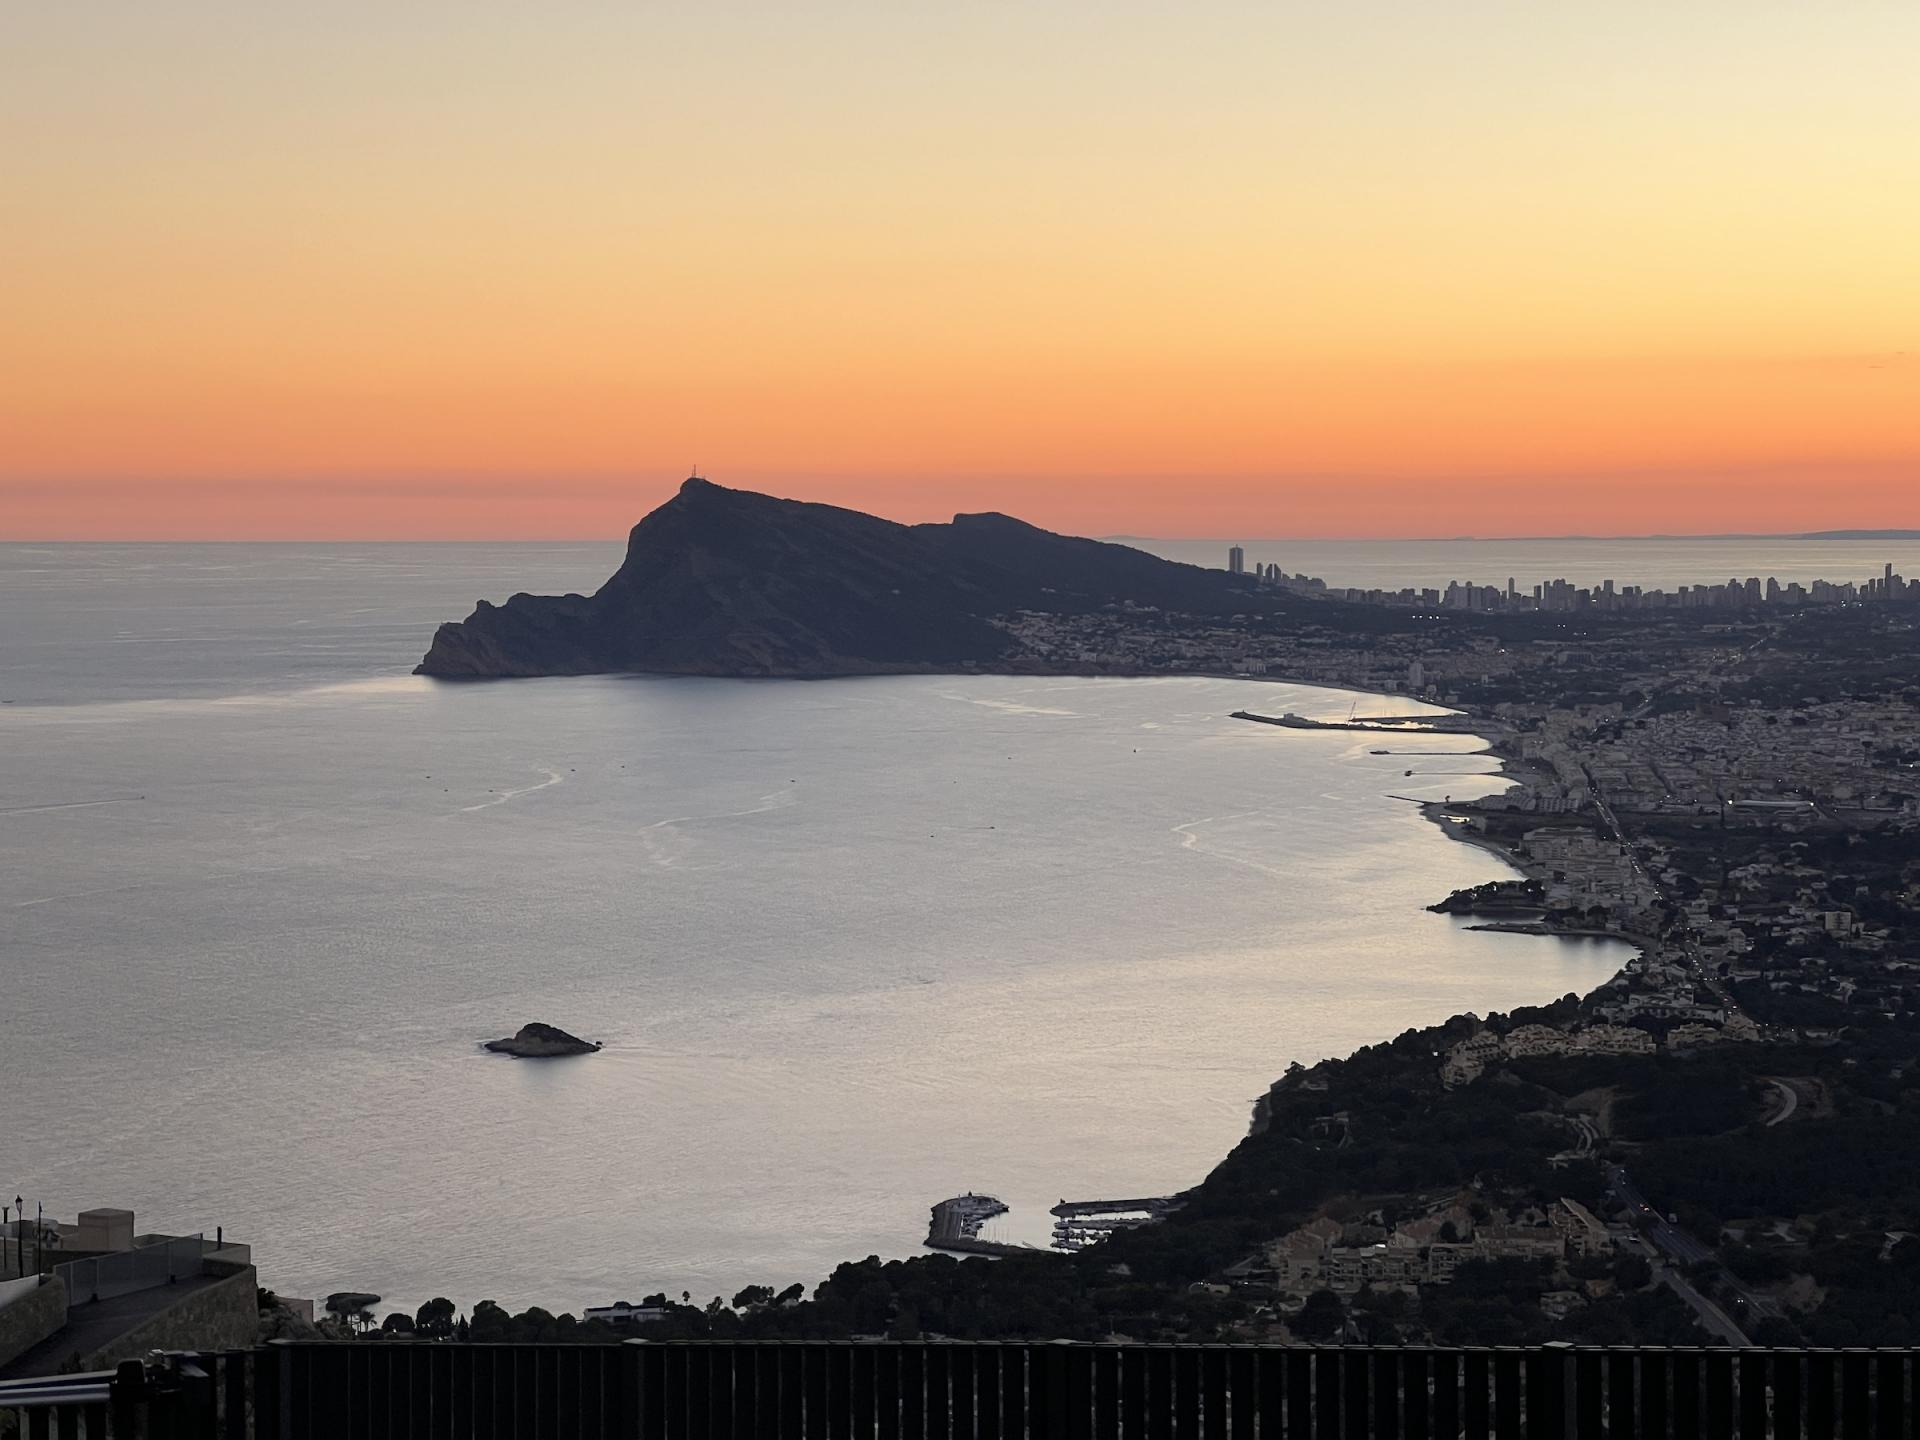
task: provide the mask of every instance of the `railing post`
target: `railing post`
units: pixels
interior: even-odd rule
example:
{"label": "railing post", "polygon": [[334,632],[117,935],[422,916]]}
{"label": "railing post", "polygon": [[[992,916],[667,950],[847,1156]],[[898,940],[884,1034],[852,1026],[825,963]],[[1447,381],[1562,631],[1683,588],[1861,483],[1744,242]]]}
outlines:
{"label": "railing post", "polygon": [[1173,1419],[1176,1436],[1191,1437],[1197,1434],[1201,1421],[1200,1351],[1188,1344],[1173,1348]]}
{"label": "railing post", "polygon": [[176,1424],[194,1436],[209,1436],[213,1434],[217,1402],[213,1378],[202,1364],[203,1357],[198,1352],[185,1352],[168,1356],[167,1368],[174,1385],[173,1402],[179,1415]]}
{"label": "railing post", "polygon": [[283,1440],[290,1435],[291,1403],[289,1396],[288,1372],[291,1364],[290,1341],[279,1338],[252,1352],[253,1386],[253,1433],[256,1440]]}
{"label": "railing post", "polygon": [[178,1375],[163,1361],[149,1377],[145,1393],[145,1434],[149,1440],[172,1440],[182,1433],[181,1417],[183,1408]]}
{"label": "railing post", "polygon": [[139,1360],[126,1360],[118,1365],[109,1391],[113,1433],[121,1440],[135,1440],[140,1433],[140,1408],[146,1393],[146,1378],[144,1365]]}
{"label": "railing post", "polygon": [[1870,1425],[1870,1398],[1871,1376],[1869,1355],[1863,1350],[1851,1347],[1841,1356],[1840,1369],[1841,1393],[1840,1415],[1841,1433],[1850,1437],[1868,1435]]}
{"label": "railing post", "polygon": [[922,1358],[924,1385],[923,1433],[927,1440],[947,1440],[951,1433],[951,1378],[950,1347],[947,1342],[929,1342],[922,1340],[914,1343]]}
{"label": "railing post", "polygon": [[1576,1389],[1573,1347],[1565,1341],[1543,1343],[1529,1371],[1526,1404],[1528,1433],[1552,1440],[1571,1440],[1577,1432]]}
{"label": "railing post", "polygon": [[[283,1440],[291,1440],[295,1433],[295,1375],[297,1362],[293,1343],[289,1341],[283,1347],[276,1367],[278,1383],[278,1410],[281,1428],[279,1433]],[[303,1407],[306,1402],[303,1395],[302,1400]]]}
{"label": "railing post", "polygon": [[641,1377],[640,1350],[647,1342],[640,1340],[625,1340],[619,1345],[614,1370],[614,1390],[610,1430],[620,1440],[637,1440],[641,1433],[641,1410],[640,1397]]}
{"label": "railing post", "polygon": [[[1747,1348],[1739,1353],[1737,1365],[1738,1387],[1738,1434],[1745,1440],[1751,1437],[1765,1437],[1769,1432],[1767,1396],[1769,1363],[1767,1351]],[[1901,1433],[1897,1427],[1881,1433],[1892,1435]]]}
{"label": "railing post", "polygon": [[1032,1351],[1039,1370],[1031,1379],[1030,1403],[1033,1409],[1034,1431],[1042,1440],[1067,1440],[1071,1433],[1069,1426],[1069,1390],[1067,1346],[1069,1342],[1055,1341]]}
{"label": "railing post", "polygon": [[1877,1362],[1878,1372],[1876,1383],[1878,1434],[1890,1437],[1906,1434],[1908,1410],[1905,1393],[1907,1378],[1907,1357],[1897,1352],[1887,1352],[1880,1355]]}

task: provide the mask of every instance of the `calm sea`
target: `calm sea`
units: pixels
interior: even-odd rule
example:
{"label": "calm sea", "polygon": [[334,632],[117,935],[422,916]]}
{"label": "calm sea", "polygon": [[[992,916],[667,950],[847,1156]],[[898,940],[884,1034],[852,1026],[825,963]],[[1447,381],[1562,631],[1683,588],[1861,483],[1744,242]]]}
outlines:
{"label": "calm sea", "polygon": [[[133,1207],[143,1228],[224,1229],[254,1243],[265,1282],[293,1295],[366,1288],[408,1307],[433,1294],[571,1309],[660,1290],[729,1295],[746,1282],[816,1281],[840,1259],[914,1253],[933,1201],[970,1189],[1014,1205],[997,1234],[1043,1242],[1056,1198],[1165,1192],[1195,1182],[1243,1135],[1252,1101],[1288,1063],[1337,1053],[1461,1011],[1505,1008],[1592,987],[1624,958],[1620,946],[1473,933],[1420,907],[1450,890],[1504,873],[1484,852],[1447,842],[1400,797],[1483,794],[1488,763],[1457,738],[1403,739],[1381,757],[1350,735],[1285,732],[1227,719],[1242,704],[1345,715],[1351,695],[1250,682],[896,678],[809,683],[600,678],[447,686],[408,675],[436,622],[518,589],[591,589],[613,566],[616,546],[10,546],[0,553],[0,1126],[8,1187],[64,1216],[97,1204]],[[544,1065],[484,1055],[477,1043],[537,1018],[605,1040],[602,1055]]]}

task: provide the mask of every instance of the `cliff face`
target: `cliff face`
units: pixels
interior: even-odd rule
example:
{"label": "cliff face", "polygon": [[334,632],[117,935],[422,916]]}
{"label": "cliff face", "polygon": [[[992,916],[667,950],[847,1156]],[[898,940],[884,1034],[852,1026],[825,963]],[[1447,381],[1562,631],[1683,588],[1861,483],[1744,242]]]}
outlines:
{"label": "cliff face", "polygon": [[639,671],[711,675],[804,676],[946,670],[992,664],[1007,653],[1008,639],[989,619],[1016,609],[1078,610],[1122,600],[1212,614],[1268,607],[1246,579],[1168,562],[1126,547],[1058,536],[1001,515],[960,516],[950,525],[904,526],[851,510],[781,499],[689,479],[677,495],[634,527],[622,567],[593,597],[515,595],[501,607],[482,602],[466,621],[441,625],[416,674],[463,678]]}

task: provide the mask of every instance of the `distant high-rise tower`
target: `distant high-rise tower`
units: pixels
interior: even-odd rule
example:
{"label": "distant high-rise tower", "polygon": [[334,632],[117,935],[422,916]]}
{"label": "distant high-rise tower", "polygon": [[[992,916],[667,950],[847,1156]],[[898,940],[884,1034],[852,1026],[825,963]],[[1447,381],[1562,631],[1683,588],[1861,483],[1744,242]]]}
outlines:
{"label": "distant high-rise tower", "polygon": [[1425,690],[1425,674],[1423,662],[1416,658],[1409,663],[1407,674],[1408,692],[1418,694]]}
{"label": "distant high-rise tower", "polygon": [[1228,569],[1231,574],[1242,574],[1245,570],[1245,559],[1244,550],[1240,545],[1230,547],[1228,557]]}

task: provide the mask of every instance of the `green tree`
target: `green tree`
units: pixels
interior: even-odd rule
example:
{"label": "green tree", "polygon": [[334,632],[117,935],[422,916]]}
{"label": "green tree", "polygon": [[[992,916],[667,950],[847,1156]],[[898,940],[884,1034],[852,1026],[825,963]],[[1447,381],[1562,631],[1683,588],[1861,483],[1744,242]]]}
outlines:
{"label": "green tree", "polygon": [[555,1316],[541,1307],[534,1306],[512,1318],[510,1338],[517,1342],[535,1341],[549,1338],[555,1324]]}
{"label": "green tree", "polygon": [[917,1341],[923,1337],[917,1313],[911,1306],[901,1308],[888,1325],[887,1336],[890,1340],[903,1341]]}
{"label": "green tree", "polygon": [[1314,1340],[1329,1340],[1338,1335],[1345,1323],[1345,1310],[1338,1296],[1330,1290],[1322,1289],[1310,1294],[1300,1314],[1289,1322],[1289,1328],[1304,1338]]}
{"label": "green tree", "polygon": [[426,1302],[419,1307],[414,1318],[414,1329],[424,1337],[439,1339],[452,1335],[456,1309],[452,1301],[444,1297],[437,1297]]}
{"label": "green tree", "polygon": [[1652,1281],[1652,1266],[1644,1256],[1630,1252],[1622,1252],[1615,1257],[1612,1268],[1615,1285],[1621,1292],[1633,1292],[1644,1288]]}
{"label": "green tree", "polygon": [[473,1307],[469,1323],[469,1330],[472,1341],[476,1343],[499,1343],[507,1339],[511,1321],[506,1311],[493,1300],[482,1300]]}
{"label": "green tree", "polygon": [[1606,1278],[1611,1274],[1614,1268],[1613,1264],[1604,1256],[1575,1256],[1567,1261],[1567,1268],[1569,1275],[1578,1280],[1596,1280]]}

